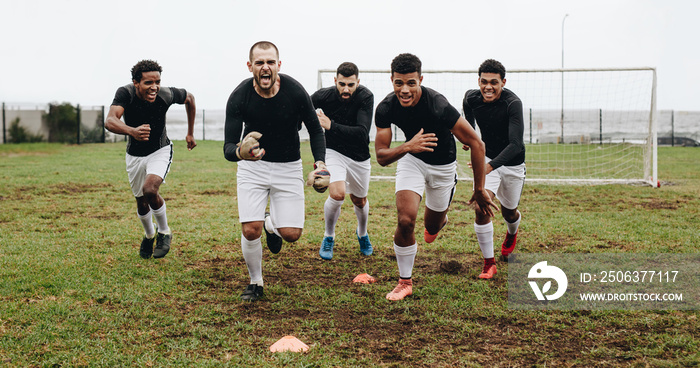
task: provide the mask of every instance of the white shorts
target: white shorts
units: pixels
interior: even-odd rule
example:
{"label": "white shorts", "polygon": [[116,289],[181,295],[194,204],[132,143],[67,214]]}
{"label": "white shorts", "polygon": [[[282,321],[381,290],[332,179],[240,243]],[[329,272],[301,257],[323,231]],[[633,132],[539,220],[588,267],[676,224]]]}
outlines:
{"label": "white shorts", "polygon": [[445,165],[429,165],[409,154],[407,154],[399,160],[397,166],[395,191],[408,190],[412,191],[418,194],[422,197],[425,191],[425,203],[426,207],[435,212],[442,212],[448,209],[452,199],[455,193],[457,180],[456,167],[456,161]]}
{"label": "white shorts", "polygon": [[252,161],[244,160],[237,163],[237,195],[239,219],[240,222],[264,221],[268,198],[270,203],[270,213],[273,224],[278,228],[286,227],[297,228],[303,228],[305,212],[304,201],[304,185],[302,161],[288,162],[282,162]]}
{"label": "white shorts", "polygon": [[[485,179],[485,189],[494,193],[504,208],[512,210],[518,207],[524,184],[526,173],[526,168],[524,163],[516,166],[501,166],[487,175]],[[490,158],[486,157],[486,163],[491,162]]]}
{"label": "white shorts", "polygon": [[171,144],[163,147],[147,156],[133,156],[127,153],[125,158],[126,164],[126,169],[131,188],[134,196],[138,198],[143,196],[143,188],[147,175],[153,174],[159,176],[165,183],[165,178],[169,172],[172,161],[173,153],[173,145]]}
{"label": "white shorts", "polygon": [[356,161],[332,149],[327,149],[325,162],[331,175],[330,182],[345,181],[346,185],[346,192],[359,198],[363,198],[367,197],[370,179],[371,169],[370,159],[363,161]]}

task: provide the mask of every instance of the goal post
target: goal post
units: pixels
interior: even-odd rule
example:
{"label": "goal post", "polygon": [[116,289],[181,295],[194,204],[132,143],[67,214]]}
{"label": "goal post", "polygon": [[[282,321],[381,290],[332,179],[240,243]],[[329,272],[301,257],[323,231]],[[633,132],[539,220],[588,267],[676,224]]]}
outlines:
{"label": "goal post", "polygon": [[[505,86],[519,96],[523,103],[524,139],[526,150],[527,181],[554,183],[645,183],[655,187],[658,179],[657,156],[656,69],[649,67],[631,68],[561,69],[520,69],[507,71]],[[474,70],[424,70],[422,85],[432,88],[444,95],[455,108],[462,112],[462,101],[466,90],[477,88],[478,72]],[[393,92],[389,70],[360,70],[360,83],[371,90],[375,97],[375,107],[384,97]],[[468,167],[469,153],[458,148],[458,175],[465,180],[471,180],[471,171]],[[318,73],[318,88],[332,86],[336,71],[332,69],[320,69]],[[375,170],[373,165],[373,179],[393,176],[393,168]],[[405,140],[400,130],[394,128],[394,140],[401,142]],[[373,141],[376,130],[373,123],[369,138]]]}

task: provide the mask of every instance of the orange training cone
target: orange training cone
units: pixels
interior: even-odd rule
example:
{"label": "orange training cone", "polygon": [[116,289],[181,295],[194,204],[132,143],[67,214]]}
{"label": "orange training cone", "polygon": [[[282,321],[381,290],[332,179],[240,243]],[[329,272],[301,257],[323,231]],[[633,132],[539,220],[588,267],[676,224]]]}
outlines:
{"label": "orange training cone", "polygon": [[376,279],[368,274],[367,273],[363,273],[356,276],[353,281],[355,283],[359,283],[368,284],[376,282]]}
{"label": "orange training cone", "polygon": [[289,335],[285,336],[270,346],[270,352],[283,352],[287,351],[298,352],[304,352],[308,351],[309,347],[301,341],[293,336]]}

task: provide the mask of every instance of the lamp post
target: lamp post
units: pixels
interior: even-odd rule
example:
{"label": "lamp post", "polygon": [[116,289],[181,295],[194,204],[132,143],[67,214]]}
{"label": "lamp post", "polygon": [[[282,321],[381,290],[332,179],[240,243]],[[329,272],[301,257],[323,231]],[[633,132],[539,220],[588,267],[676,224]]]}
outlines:
{"label": "lamp post", "polygon": [[560,117],[561,135],[561,143],[564,143],[564,70],[563,72],[564,64],[564,27],[565,21],[569,14],[566,14],[562,21],[562,35],[561,40],[562,44],[561,51],[562,49],[561,64],[562,65],[561,82],[562,89],[561,92],[561,113]]}

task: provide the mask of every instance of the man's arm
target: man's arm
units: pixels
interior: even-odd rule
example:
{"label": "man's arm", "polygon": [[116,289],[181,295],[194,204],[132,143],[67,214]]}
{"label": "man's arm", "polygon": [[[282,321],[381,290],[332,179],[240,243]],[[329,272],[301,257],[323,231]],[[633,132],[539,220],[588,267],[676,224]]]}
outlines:
{"label": "man's arm", "polygon": [[514,101],[508,105],[508,135],[509,143],[489,164],[495,169],[505,164],[522,152],[524,149],[523,134],[524,136],[524,127],[522,107],[522,103],[519,101]]}
{"label": "man's arm", "polygon": [[463,111],[465,119],[466,119],[473,129],[476,129],[475,118],[471,106],[469,105],[468,98],[469,91],[467,91],[463,100]]}
{"label": "man's arm", "polygon": [[437,145],[437,138],[434,133],[424,133],[422,128],[411,140],[391,149],[391,139],[392,137],[391,128],[381,128],[377,127],[377,133],[375,137],[375,149],[377,161],[381,166],[386,166],[398,160],[406,154],[409,153],[432,152]]}
{"label": "man's arm", "polygon": [[[355,118],[357,125],[351,125],[337,124],[334,122],[329,120],[329,126],[324,128],[331,134],[338,134],[353,140],[360,141],[364,140],[368,137],[371,126],[372,117],[374,106],[374,99],[372,95],[370,95],[363,100]],[[320,116],[319,119],[323,119]],[[323,121],[321,123],[323,126]]]}
{"label": "man's arm", "polygon": [[312,152],[315,162],[321,161],[325,163],[325,158],[326,148],[324,131],[320,124],[319,119],[314,109],[314,106],[310,98],[306,92],[302,92],[305,96],[305,101],[302,105],[302,111],[303,115],[302,118],[309,134],[310,143]]}
{"label": "man's arm", "polygon": [[227,160],[236,162],[241,160],[236,153],[238,147],[237,145],[240,141],[243,125],[243,119],[237,105],[234,100],[234,94],[231,94],[227,103],[224,133],[225,137],[225,141],[223,149],[224,151],[224,155]]}
{"label": "man's arm", "polygon": [[486,165],[485,162],[485,145],[478,136],[476,132],[463,117],[459,117],[458,121],[451,130],[453,134],[460,142],[469,147],[471,156],[471,160],[474,179],[474,192],[468,204],[476,203],[482,213],[492,217],[494,214],[491,206],[497,210],[498,208],[490,197],[485,188]]}
{"label": "man's arm", "polygon": [[188,150],[192,150],[196,145],[196,143],[193,135],[194,129],[195,120],[196,112],[196,108],[194,96],[188,92],[185,102],[185,107],[187,115],[188,125],[188,130],[187,134],[186,139]]}
{"label": "man's arm", "polygon": [[138,141],[148,141],[150,134],[150,127],[147,123],[134,128],[125,124],[121,119],[125,110],[124,107],[117,105],[111,105],[105,124],[105,128],[111,132],[117,134],[127,135],[131,136]]}
{"label": "man's arm", "polygon": [[[464,117],[472,128],[474,131],[476,128],[476,122],[474,114],[472,109],[468,102],[468,96],[469,92],[468,90],[463,101],[463,109]],[[487,175],[494,169],[488,162],[485,167],[486,170],[485,173]],[[463,143],[463,149],[468,150],[470,149],[469,145]],[[470,161],[469,165],[470,169],[472,167]]]}

